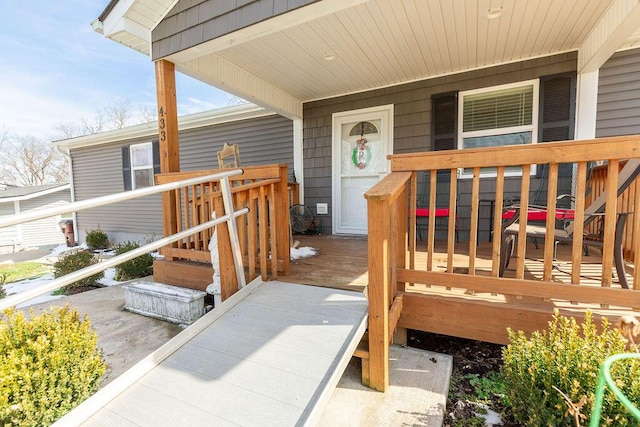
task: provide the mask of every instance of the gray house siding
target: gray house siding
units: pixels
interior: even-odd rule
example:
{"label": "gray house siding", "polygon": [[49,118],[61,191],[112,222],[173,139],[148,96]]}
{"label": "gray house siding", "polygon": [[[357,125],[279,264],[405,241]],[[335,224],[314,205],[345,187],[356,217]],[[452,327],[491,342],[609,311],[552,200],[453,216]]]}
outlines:
{"label": "gray house siding", "polygon": [[[275,115],[215,125],[180,132],[180,150],[181,170],[185,171],[217,168],[216,152],[222,148],[224,142],[239,144],[241,164],[245,166],[276,163],[287,163],[291,172],[293,168],[293,128],[291,120]],[[129,240],[143,243],[162,236],[162,212],[160,194],[83,211],[77,213],[77,226],[79,234],[79,241],[84,241],[87,231],[100,227],[113,242],[117,243]],[[94,146],[72,149],[75,196],[77,201],[124,191],[122,167],[122,146],[150,141],[154,138],[142,138],[136,140],[120,141]]]}
{"label": "gray house siding", "polygon": [[600,70],[599,76],[598,101],[596,124],[596,136],[601,137],[640,134],[640,48],[616,53],[608,60]]}
{"label": "gray house siding", "polygon": [[[394,104],[394,153],[429,151],[431,147],[431,96],[452,91],[463,91],[538,78],[544,76],[576,71],[576,52],[473,71],[335,98],[305,103],[303,126],[305,186],[305,203],[315,212],[316,203],[329,203],[329,215],[318,215],[323,233],[332,234],[331,142],[333,113],[390,104]],[[470,206],[471,181],[460,179],[458,187],[459,199],[458,204],[460,239],[468,238]],[[481,240],[488,240],[489,205],[480,210]],[[496,183],[490,179],[482,179],[480,198],[492,199]],[[505,183],[508,190],[515,190],[518,180],[514,178],[513,183]],[[570,180],[565,178],[560,184],[561,188],[569,188]],[[532,179],[531,189],[537,189],[538,179]]]}
{"label": "gray house siding", "polygon": [[282,14],[318,1],[319,0],[180,0],[159,24],[152,30],[152,60],[158,59],[225,35],[275,16]]}

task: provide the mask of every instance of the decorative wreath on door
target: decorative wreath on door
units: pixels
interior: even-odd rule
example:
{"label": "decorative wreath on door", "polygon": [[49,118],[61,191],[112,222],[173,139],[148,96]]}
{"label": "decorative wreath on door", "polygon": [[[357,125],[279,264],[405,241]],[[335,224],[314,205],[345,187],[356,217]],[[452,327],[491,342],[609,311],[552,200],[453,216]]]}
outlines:
{"label": "decorative wreath on door", "polygon": [[356,145],[353,150],[352,155],[352,161],[354,165],[360,169],[366,168],[369,164],[371,160],[371,151],[367,144],[367,138],[361,137],[356,141]]}

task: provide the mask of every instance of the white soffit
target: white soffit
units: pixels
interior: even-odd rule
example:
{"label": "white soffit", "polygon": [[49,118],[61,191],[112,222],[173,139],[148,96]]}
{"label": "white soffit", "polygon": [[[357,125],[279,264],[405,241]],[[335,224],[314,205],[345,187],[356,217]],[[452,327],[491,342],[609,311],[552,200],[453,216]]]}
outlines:
{"label": "white soffit", "polygon": [[640,26],[640,0],[614,0],[598,22],[593,28],[579,49],[578,68],[578,73],[586,73],[598,70],[614,52],[621,48],[630,38],[637,34]]}
{"label": "white soffit", "polygon": [[[358,92],[562,53],[582,50],[581,57],[598,62],[609,57],[615,50],[640,46],[637,19],[624,14],[640,0],[548,0],[542,1],[496,0],[323,0],[167,57],[180,71],[256,103],[267,106],[289,117],[299,116],[302,102]],[[152,29],[177,0],[120,0],[108,18],[122,16],[144,28]],[[128,30],[126,21],[119,27],[105,22],[104,28],[123,29],[112,38],[148,54],[149,42],[141,39],[139,32]],[[488,11],[499,7],[500,17],[489,19]],[[607,28],[610,36],[595,35],[602,27]],[[616,26],[611,16],[625,23]],[[333,61],[324,60],[325,56],[334,56]],[[125,34],[139,42],[126,38]]]}
{"label": "white soffit", "polygon": [[150,57],[151,31],[179,0],[120,0],[113,8],[103,22],[99,31],[106,37],[145,54]]}

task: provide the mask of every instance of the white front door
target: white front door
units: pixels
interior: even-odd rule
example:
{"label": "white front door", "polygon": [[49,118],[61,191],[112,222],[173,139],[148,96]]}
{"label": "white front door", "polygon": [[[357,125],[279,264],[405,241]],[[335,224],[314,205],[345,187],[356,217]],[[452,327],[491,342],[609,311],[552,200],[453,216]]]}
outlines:
{"label": "white front door", "polygon": [[372,187],[390,171],[390,165],[387,155],[393,152],[393,105],[382,106],[333,114],[333,147],[332,152],[333,164],[333,234],[367,234],[367,204],[363,194]]}

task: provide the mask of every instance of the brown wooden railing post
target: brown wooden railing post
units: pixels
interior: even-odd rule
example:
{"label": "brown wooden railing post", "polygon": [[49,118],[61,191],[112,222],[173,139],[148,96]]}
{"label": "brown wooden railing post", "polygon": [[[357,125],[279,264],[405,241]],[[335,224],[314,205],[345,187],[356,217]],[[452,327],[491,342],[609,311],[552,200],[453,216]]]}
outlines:
{"label": "brown wooden railing post", "polygon": [[282,261],[282,273],[288,275],[290,271],[290,231],[288,177],[287,165],[284,165],[280,167],[280,181],[276,186],[276,215],[275,224],[280,227],[277,231],[277,259]]}
{"label": "brown wooden railing post", "polygon": [[370,367],[369,386],[379,391],[385,391],[389,384],[389,368],[388,364],[389,354],[388,326],[389,322],[388,316],[390,275],[389,261],[390,255],[390,213],[389,200],[368,200],[368,267],[369,279],[368,288],[369,310],[369,363]]}
{"label": "brown wooden railing post", "polygon": [[402,300],[396,297],[398,284],[397,271],[400,265],[403,269],[406,265],[408,196],[408,190],[412,173],[391,173],[365,194],[368,207],[368,269],[369,281],[368,286],[369,318],[369,387],[385,392],[389,385],[389,347],[395,326],[402,311]]}
{"label": "brown wooden railing post", "polygon": [[[175,67],[173,63],[165,60],[158,60],[155,64],[158,117],[158,124],[160,156],[161,173],[176,172],[180,171],[177,109],[175,75]],[[176,197],[175,192],[166,192],[162,194],[163,217],[163,232],[165,237],[177,232],[177,221],[178,213],[176,209]]]}
{"label": "brown wooden railing post", "polygon": [[[236,274],[234,261],[229,233],[229,227],[225,221],[217,226],[217,234],[219,257],[220,276],[221,288],[221,299],[224,301],[238,291],[238,280]],[[214,200],[216,216],[220,217],[225,214],[222,199],[217,196]]]}

